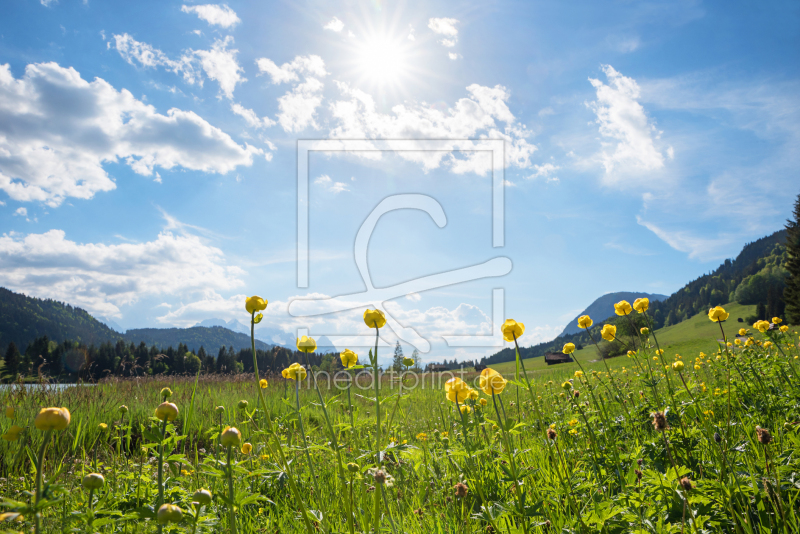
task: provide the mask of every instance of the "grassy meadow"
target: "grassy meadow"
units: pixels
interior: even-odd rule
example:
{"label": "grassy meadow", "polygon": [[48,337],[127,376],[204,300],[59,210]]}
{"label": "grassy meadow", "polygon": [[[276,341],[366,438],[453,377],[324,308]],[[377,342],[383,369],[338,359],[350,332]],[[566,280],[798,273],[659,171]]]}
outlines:
{"label": "grassy meadow", "polygon": [[[753,328],[736,320],[753,313],[751,307],[729,304],[724,322],[711,321],[706,313],[634,340],[636,353],[602,361],[593,345],[573,353],[578,362],[547,367],[542,358],[522,361],[518,377],[515,361],[492,367],[503,379],[489,372],[464,374],[462,383],[428,375],[424,387],[383,380],[378,391],[367,375],[349,388],[317,387],[305,371],[287,369],[282,376],[213,376],[125,379],[60,389],[13,386],[0,390],[0,405],[6,407],[0,445],[0,531],[136,533],[196,532],[335,533],[619,533],[718,532],[735,533],[800,532],[800,396],[798,335],[794,327]],[[745,341],[732,342],[740,327],[749,329]],[[69,421],[61,409],[39,414],[46,407],[68,407]],[[375,359],[361,354],[358,363],[368,366]],[[721,326],[730,345],[720,344]]]}

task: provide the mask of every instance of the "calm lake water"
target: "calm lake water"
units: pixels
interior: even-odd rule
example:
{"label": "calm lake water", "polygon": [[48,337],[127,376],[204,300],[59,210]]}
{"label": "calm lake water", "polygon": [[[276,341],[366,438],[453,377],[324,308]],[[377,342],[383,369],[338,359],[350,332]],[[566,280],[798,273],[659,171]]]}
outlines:
{"label": "calm lake water", "polygon": [[49,384],[27,383],[25,384],[0,384],[0,391],[16,387],[23,387],[27,389],[45,389],[62,390],[74,387],[94,387],[96,384],[88,384],[84,383],[80,384],[74,383],[55,383]]}

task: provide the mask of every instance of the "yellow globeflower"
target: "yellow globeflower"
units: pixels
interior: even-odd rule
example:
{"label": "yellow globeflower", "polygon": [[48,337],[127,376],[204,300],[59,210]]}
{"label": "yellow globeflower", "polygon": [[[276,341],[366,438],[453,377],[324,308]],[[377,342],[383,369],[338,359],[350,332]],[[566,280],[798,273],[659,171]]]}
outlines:
{"label": "yellow globeflower", "polygon": [[104,431],[108,429],[108,425],[105,423],[99,423],[98,428],[101,432]]}
{"label": "yellow globeflower", "polygon": [[768,341],[763,344],[764,348],[769,348],[773,345],[772,342]]}
{"label": "yellow globeflower", "polygon": [[192,501],[197,503],[201,505],[207,505],[211,503],[212,499],[212,495],[210,491],[201,487],[199,490],[195,491],[192,497]]}
{"label": "yellow globeflower", "polygon": [[632,306],[625,300],[623,300],[614,304],[615,313],[620,316],[628,315],[632,310]]}
{"label": "yellow globeflower", "polygon": [[403,365],[407,366],[405,367],[410,367],[414,365],[415,362],[413,358],[408,357],[404,357],[403,360]]}
{"label": "yellow globeflower", "polygon": [[512,342],[516,339],[519,339],[524,333],[525,327],[523,323],[516,321],[512,319],[507,319],[501,327],[501,331],[506,342]]}
{"label": "yellow globeflower", "polygon": [[470,407],[465,405],[461,405],[460,408],[461,413],[466,415],[470,413],[472,411]]}
{"label": "yellow globeflower", "polygon": [[222,431],[220,439],[220,443],[225,447],[234,446],[238,446],[241,441],[241,433],[237,428],[228,426]]}
{"label": "yellow globeflower", "polygon": [[607,324],[602,327],[601,336],[604,340],[611,341],[615,340],[616,330],[616,326],[609,324]]}
{"label": "yellow globeflower", "polygon": [[643,328],[640,328],[640,334],[643,335],[648,335],[649,333],[649,328],[645,327],[641,327]]}
{"label": "yellow globeflower", "polygon": [[649,298],[637,298],[633,304],[633,308],[639,313],[643,313],[649,309]]}
{"label": "yellow globeflower", "polygon": [[586,329],[590,328],[593,324],[593,322],[589,315],[583,315],[578,318],[578,326],[581,328]]}
{"label": "yellow globeflower", "polygon": [[306,378],[307,374],[306,369],[298,363],[294,363],[282,371],[282,376],[287,379],[297,380],[298,379],[302,381]]}
{"label": "yellow globeflower", "polygon": [[455,377],[448,380],[445,384],[446,397],[449,401],[461,403],[465,401],[469,395],[470,387],[458,377]]}
{"label": "yellow globeflower", "polygon": [[765,333],[769,328],[770,323],[764,320],[760,320],[753,324],[753,328],[757,329],[760,333]]}
{"label": "yellow globeflower", "polygon": [[677,372],[682,372],[684,369],[684,363],[681,361],[677,361],[672,364],[672,366],[673,370]]}
{"label": "yellow globeflower", "polygon": [[746,336],[748,332],[747,329],[743,328],[740,328],[738,332],[738,335],[741,336]]}
{"label": "yellow globeflower", "polygon": [[709,319],[716,322],[720,322],[724,321],[728,319],[729,315],[721,306],[717,306],[710,309],[708,313]]}
{"label": "yellow globeflower", "polygon": [[349,368],[355,366],[358,362],[358,355],[350,349],[345,349],[340,355],[340,357],[342,364],[345,368]]}
{"label": "yellow globeflower", "polygon": [[42,408],[35,418],[34,424],[36,428],[43,431],[50,430],[64,430],[70,423],[71,416],[69,411],[66,407],[58,408],[52,407],[50,408]]}
{"label": "yellow globeflower", "polygon": [[783,333],[784,333],[788,332],[789,328],[787,325],[783,325],[779,327],[779,330]]}
{"label": "yellow globeflower", "polygon": [[563,347],[562,352],[565,354],[570,354],[574,352],[576,348],[574,344],[572,343],[566,343]]}
{"label": "yellow globeflower", "polygon": [[507,382],[498,372],[490,368],[486,368],[481,373],[479,380],[479,386],[486,395],[501,394],[506,386]]}
{"label": "yellow globeflower", "polygon": [[312,338],[304,335],[296,341],[297,349],[302,352],[309,353],[315,351],[317,346],[315,340]]}
{"label": "yellow globeflower", "polygon": [[98,473],[90,473],[85,476],[82,480],[82,486],[86,489],[92,490],[101,489],[104,485],[105,481],[103,475]]}
{"label": "yellow globeflower", "polygon": [[260,379],[259,384],[260,388],[262,389],[266,389],[268,386],[268,381],[265,379]]}
{"label": "yellow globeflower", "polygon": [[159,419],[163,421],[165,420],[170,422],[175,420],[179,412],[178,408],[174,403],[164,402],[158,406],[155,411],[155,416]]}
{"label": "yellow globeflower", "polygon": [[772,319],[772,323],[776,324],[780,324],[782,321],[782,319],[778,317],[773,317]]}
{"label": "yellow globeflower", "polygon": [[19,439],[19,435],[23,430],[23,428],[17,425],[13,425],[1,436],[0,436],[3,440],[11,442],[12,441],[16,441]]}
{"label": "yellow globeflower", "polygon": [[573,384],[569,381],[564,381],[566,382],[562,383],[561,387],[566,390],[569,390],[573,388]]}
{"label": "yellow globeflower", "polygon": [[250,454],[252,450],[252,445],[248,441],[241,446],[241,452],[246,455]]}
{"label": "yellow globeflower", "polygon": [[469,391],[468,397],[469,399],[474,401],[478,400],[479,396],[479,393],[473,389],[470,388]]}
{"label": "yellow globeflower", "polygon": [[379,328],[383,327],[386,323],[386,319],[384,314],[382,311],[378,310],[367,309],[364,313],[363,318],[366,325],[371,328]]}
{"label": "yellow globeflower", "polygon": [[487,399],[483,398],[480,399],[480,403],[482,406],[486,406],[488,403]]}
{"label": "yellow globeflower", "polygon": [[247,312],[252,314],[256,312],[265,310],[268,304],[268,301],[258,296],[254,296],[246,298],[246,308]]}

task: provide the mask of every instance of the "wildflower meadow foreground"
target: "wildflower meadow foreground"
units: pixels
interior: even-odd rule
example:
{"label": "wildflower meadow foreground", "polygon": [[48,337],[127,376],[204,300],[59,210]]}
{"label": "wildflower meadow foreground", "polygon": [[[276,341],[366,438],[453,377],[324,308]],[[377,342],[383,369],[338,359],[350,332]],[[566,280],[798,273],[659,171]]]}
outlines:
{"label": "wildflower meadow foreground", "polygon": [[[253,296],[245,302],[250,317],[254,374],[222,380],[200,377],[135,379],[62,389],[10,387],[3,391],[0,530],[46,532],[392,533],[719,532],[738,533],[800,533],[800,389],[797,335],[777,318],[736,329],[722,306],[710,309],[708,319],[719,325],[718,351],[680,356],[662,351],[648,316],[648,299],[616,303],[613,312],[635,324],[647,324],[618,339],[614,324],[591,330],[594,320],[583,315],[578,322],[595,340],[616,341],[628,347],[627,356],[577,363],[578,368],[527,373],[517,345],[526,332],[523,324],[510,319],[501,326],[504,339],[518,349],[512,373],[492,369],[433,378],[425,388],[408,383],[409,377],[372,379],[378,360],[378,337],[387,320],[380,310],[365,310],[364,322],[375,331],[375,347],[364,356],[347,349],[340,355],[346,378],[335,386],[320,380],[304,362],[294,362],[278,376],[259,375],[253,330],[268,302]],[[316,340],[303,336],[296,345],[306,356],[316,350]],[[577,347],[567,342],[562,352],[571,354]]]}

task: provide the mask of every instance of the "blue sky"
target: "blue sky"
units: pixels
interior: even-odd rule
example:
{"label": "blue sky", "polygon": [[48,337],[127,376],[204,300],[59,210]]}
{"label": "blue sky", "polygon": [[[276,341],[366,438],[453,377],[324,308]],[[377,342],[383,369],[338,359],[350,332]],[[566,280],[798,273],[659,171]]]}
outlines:
{"label": "blue sky", "polygon": [[[189,326],[210,318],[246,322],[243,295],[260,294],[271,301],[259,337],[290,343],[300,327],[358,349],[362,308],[311,317],[289,313],[289,301],[299,298],[321,299],[365,291],[354,257],[354,236],[382,199],[403,193],[433,197],[447,217],[441,229],[423,211],[406,209],[384,214],[371,235],[367,257],[373,285],[385,287],[506,257],[514,264],[510,273],[391,298],[384,305],[396,323],[430,342],[423,359],[479,357],[497,348],[448,346],[441,336],[492,334],[492,289],[503,288],[504,315],[526,323],[525,345],[553,338],[573,316],[600,295],[613,291],[672,292],[737,253],[744,244],[780,228],[798,191],[800,124],[800,6],[795,2],[390,2],[134,2],[7,0],[0,27],[0,282],[11,290],[67,301],[127,328]],[[298,140],[360,139],[362,151],[312,152],[308,159],[309,285],[297,286]],[[486,139],[504,139],[504,246],[493,246],[492,162]],[[445,139],[442,151],[375,151],[377,141]],[[391,345],[398,337],[388,328],[384,340]]]}

